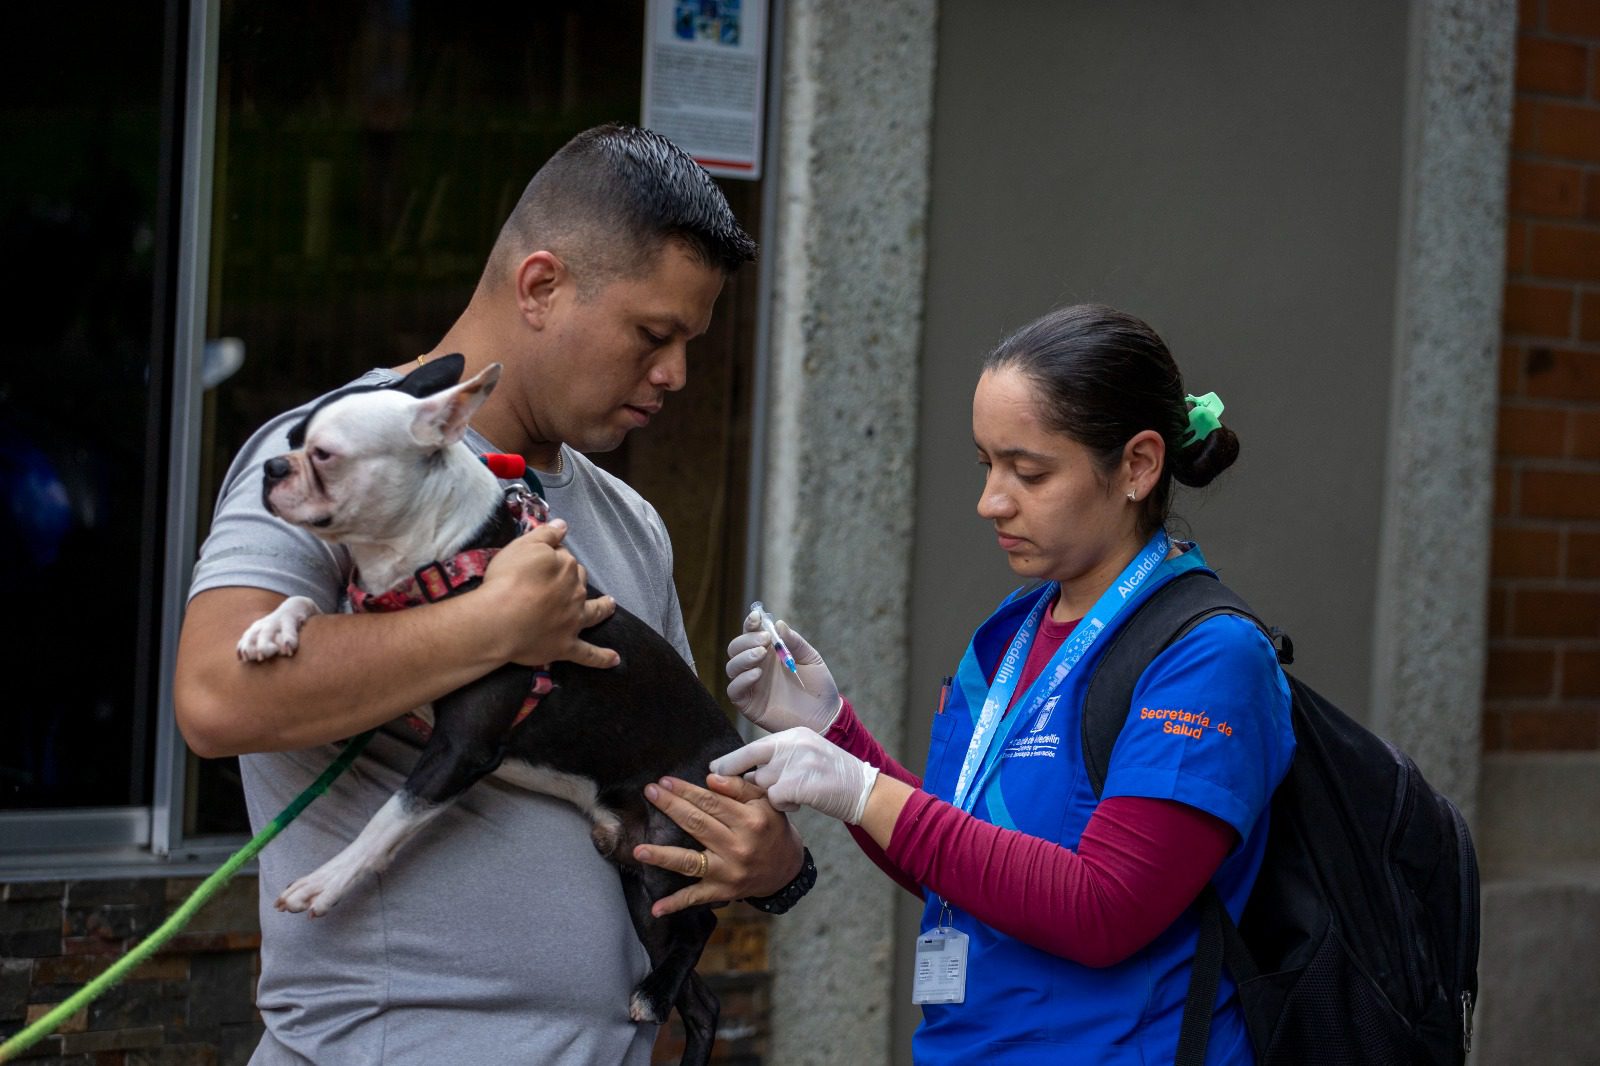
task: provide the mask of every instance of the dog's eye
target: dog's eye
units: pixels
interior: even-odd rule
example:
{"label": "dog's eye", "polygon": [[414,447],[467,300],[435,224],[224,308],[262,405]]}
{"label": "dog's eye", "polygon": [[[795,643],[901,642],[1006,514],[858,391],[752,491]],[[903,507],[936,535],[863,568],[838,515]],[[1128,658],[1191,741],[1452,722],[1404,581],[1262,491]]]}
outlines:
{"label": "dog's eye", "polygon": [[313,447],[309,453],[312,459],[317,462],[324,462],[332,458],[331,453],[320,447]]}

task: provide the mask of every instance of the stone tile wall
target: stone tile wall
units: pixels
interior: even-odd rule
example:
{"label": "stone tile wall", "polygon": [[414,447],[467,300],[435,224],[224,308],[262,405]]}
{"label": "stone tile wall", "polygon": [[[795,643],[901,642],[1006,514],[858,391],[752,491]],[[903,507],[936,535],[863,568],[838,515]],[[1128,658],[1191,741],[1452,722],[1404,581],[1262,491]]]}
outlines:
{"label": "stone tile wall", "polygon": [[[254,879],[242,878],[228,885],[167,947],[37,1045],[20,1061],[96,1066],[230,1066],[247,1063],[261,1030],[254,1004],[259,942]],[[0,885],[0,1032],[8,1036],[48,1012],[104,970],[162,922],[199,885],[199,878],[151,878],[137,879],[25,882]]]}
{"label": "stone tile wall", "polygon": [[[18,1061],[76,1066],[245,1066],[262,1032],[253,997],[259,969],[255,878],[242,876],[229,884],[156,956],[77,1014]],[[152,878],[0,883],[0,1038],[9,1037],[65,1000],[155,929],[199,885],[199,878]],[[768,1047],[770,986],[767,934],[770,919],[740,904],[720,911],[718,929],[699,966],[722,999],[721,1027],[714,1062],[750,1066],[764,1062]],[[658,1039],[654,1062],[676,1063],[683,1043],[676,1014]]]}

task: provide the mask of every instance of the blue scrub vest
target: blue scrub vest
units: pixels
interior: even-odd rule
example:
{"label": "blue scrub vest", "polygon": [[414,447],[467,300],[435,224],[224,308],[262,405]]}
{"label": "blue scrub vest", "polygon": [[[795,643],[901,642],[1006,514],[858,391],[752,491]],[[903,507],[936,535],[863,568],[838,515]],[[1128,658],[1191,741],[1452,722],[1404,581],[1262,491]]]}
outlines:
{"label": "blue scrub vest", "polygon": [[[1294,746],[1287,684],[1271,646],[1255,626],[1235,616],[1219,616],[1201,624],[1155,659],[1136,688],[1129,716],[1112,755],[1103,794],[1175,799],[1222,818],[1236,829],[1241,841],[1212,880],[1236,921],[1254,881],[1266,841],[1269,797],[1288,769]],[[970,936],[966,998],[962,1004],[927,1004],[912,1046],[919,1066],[982,1061],[989,1066],[1051,1063],[1155,1064],[1173,1062],[1197,934],[1197,921],[1190,910],[1145,948],[1112,968],[1090,968],[1028,946],[952,907],[947,922]],[[1181,571],[1205,563],[1193,546],[1190,557],[1162,564],[1099,637],[1051,700],[1005,735],[1000,764],[976,800],[972,813],[994,824],[1075,848],[1096,803],[1081,753],[1081,710],[1089,677],[1117,629],[1146,597]],[[1047,585],[1013,594],[977,629],[961,662],[943,712],[934,717],[923,788],[949,802],[997,663],[1034,604],[1055,587]],[[1251,1063],[1253,1059],[1231,980],[1223,974],[1206,1063]],[[941,901],[927,892],[922,930],[940,923]],[[1034,692],[1016,698],[1015,713],[1026,713]]]}

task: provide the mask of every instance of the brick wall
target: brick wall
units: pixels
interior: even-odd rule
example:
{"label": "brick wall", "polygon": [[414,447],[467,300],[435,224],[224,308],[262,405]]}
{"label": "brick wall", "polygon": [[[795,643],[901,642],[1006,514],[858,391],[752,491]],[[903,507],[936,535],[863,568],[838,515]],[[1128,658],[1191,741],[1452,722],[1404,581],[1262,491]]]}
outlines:
{"label": "brick wall", "polygon": [[[254,1001],[259,945],[255,878],[242,876],[229,884],[162,951],[32,1049],[22,1060],[33,1066],[244,1066],[262,1032]],[[154,877],[138,879],[0,884],[0,1038],[10,1036],[69,997],[160,924],[198,885],[199,879]],[[719,926],[698,967],[722,1000],[722,1015],[714,1062],[728,1066],[757,1066],[766,1056],[770,981],[767,946],[768,918],[741,904],[719,911]],[[654,1062],[676,1064],[683,1046],[677,1013],[658,1038]]]}
{"label": "brick wall", "polygon": [[1484,738],[1489,750],[1600,750],[1600,0],[1522,0],[1519,6],[1516,94],[1511,150],[1505,302]]}

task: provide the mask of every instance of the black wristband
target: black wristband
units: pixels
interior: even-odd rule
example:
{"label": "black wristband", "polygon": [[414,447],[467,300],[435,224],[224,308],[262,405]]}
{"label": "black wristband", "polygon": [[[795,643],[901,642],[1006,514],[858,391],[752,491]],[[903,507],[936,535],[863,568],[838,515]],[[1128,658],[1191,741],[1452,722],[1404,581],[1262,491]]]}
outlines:
{"label": "black wristband", "polygon": [[744,902],[757,909],[769,914],[783,914],[789,910],[812,889],[817,879],[817,869],[808,848],[804,848],[802,865],[800,871],[788,884],[772,895],[760,897],[747,897]]}

